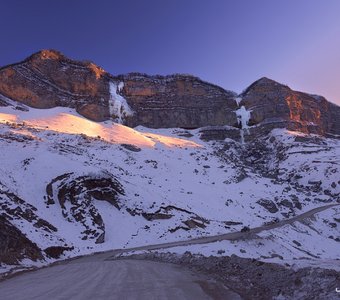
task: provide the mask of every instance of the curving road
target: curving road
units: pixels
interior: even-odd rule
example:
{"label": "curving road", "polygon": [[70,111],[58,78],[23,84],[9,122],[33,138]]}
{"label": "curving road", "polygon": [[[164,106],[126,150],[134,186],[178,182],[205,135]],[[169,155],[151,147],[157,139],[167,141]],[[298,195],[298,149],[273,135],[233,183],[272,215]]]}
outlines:
{"label": "curving road", "polygon": [[145,246],[126,249],[119,249],[81,257],[63,262],[56,265],[16,276],[0,283],[0,300],[11,300],[32,299],[37,300],[50,299],[61,300],[72,299],[76,300],[97,299],[177,299],[241,299],[238,295],[232,292],[219,283],[210,280],[201,275],[193,274],[187,270],[175,265],[148,261],[134,260],[114,260],[114,257],[118,254],[135,250],[151,250],[168,248],[172,247],[215,242],[222,240],[229,240],[253,238],[255,234],[309,218],[322,211],[340,204],[334,203],[313,209],[288,220],[283,220],[273,224],[254,228],[247,232],[237,232],[208,237],[199,238],[190,240]]}
{"label": "curving road", "polygon": [[282,220],[278,222],[269,225],[265,225],[253,228],[246,232],[235,232],[212,236],[197,238],[184,241],[170,242],[167,243],[150,245],[131,248],[112,250],[96,254],[105,256],[109,259],[114,258],[118,254],[138,250],[153,250],[170,248],[180,246],[185,246],[189,245],[210,243],[218,241],[227,240],[249,239],[253,238],[256,234],[260,232],[277,228],[281,227],[288,224],[292,224],[298,221],[302,221],[311,217],[318,213],[335,206],[339,206],[340,203],[334,203],[315,208],[308,211],[299,215],[286,220]]}

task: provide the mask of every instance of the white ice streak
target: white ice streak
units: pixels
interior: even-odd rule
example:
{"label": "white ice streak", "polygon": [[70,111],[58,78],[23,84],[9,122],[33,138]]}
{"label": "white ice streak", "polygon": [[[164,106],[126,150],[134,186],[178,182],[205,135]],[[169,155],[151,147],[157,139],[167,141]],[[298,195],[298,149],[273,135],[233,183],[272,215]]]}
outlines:
{"label": "white ice streak", "polygon": [[124,87],[124,82],[120,82],[118,85],[117,91],[120,93],[123,89]]}
{"label": "white ice streak", "polygon": [[241,142],[244,143],[244,135],[245,131],[248,135],[249,133],[249,129],[248,131],[249,126],[248,125],[250,118],[250,111],[248,110],[246,110],[245,106],[241,106],[238,110],[235,111],[240,125],[241,125]]}
{"label": "white ice streak", "polygon": [[116,117],[115,121],[118,123],[122,124],[126,116],[130,116],[133,115],[133,111],[128,104],[125,98],[119,94],[122,90],[124,86],[124,82],[120,82],[119,84],[112,82],[110,82],[110,94],[109,107],[110,115]]}

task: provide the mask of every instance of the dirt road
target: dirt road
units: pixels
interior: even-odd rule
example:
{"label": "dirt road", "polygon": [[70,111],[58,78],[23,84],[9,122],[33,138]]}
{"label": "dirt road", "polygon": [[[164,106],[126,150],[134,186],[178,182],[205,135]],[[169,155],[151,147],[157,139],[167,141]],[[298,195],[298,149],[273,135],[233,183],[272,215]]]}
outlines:
{"label": "dirt road", "polygon": [[148,261],[122,260],[114,260],[115,255],[133,250],[151,250],[197,244],[209,243],[222,240],[230,240],[252,238],[255,234],[309,218],[322,211],[340,204],[334,203],[313,209],[298,216],[269,225],[254,228],[247,232],[237,232],[183,241],[151,245],[126,249],[119,249],[82,257],[63,262],[57,265],[20,275],[7,280],[0,283],[0,299],[5,300],[14,299],[18,300],[23,299],[102,299],[240,299],[240,297],[228,290],[224,286],[174,265]]}
{"label": "dirt road", "polygon": [[130,299],[142,300],[181,299],[241,299],[238,295],[231,292],[222,285],[199,275],[195,275],[187,270],[175,265],[148,261],[130,260],[104,261],[97,257],[97,260],[85,261],[68,264],[63,264],[20,275],[0,283],[0,300],[42,300],[49,299],[58,300],[115,299],[119,300]]}

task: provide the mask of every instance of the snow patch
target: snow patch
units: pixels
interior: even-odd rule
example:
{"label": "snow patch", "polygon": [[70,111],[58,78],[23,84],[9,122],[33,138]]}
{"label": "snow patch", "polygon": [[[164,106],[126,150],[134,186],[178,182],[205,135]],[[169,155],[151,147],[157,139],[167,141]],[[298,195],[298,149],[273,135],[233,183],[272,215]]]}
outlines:
{"label": "snow patch", "polygon": [[242,97],[236,97],[235,100],[236,102],[238,107],[239,107],[241,100],[242,102]]}
{"label": "snow patch", "polygon": [[119,93],[123,90],[124,86],[124,82],[120,82],[118,85],[118,88],[117,89]]}
{"label": "snow patch", "polygon": [[[11,107],[0,107],[0,171],[1,191],[7,188],[37,209],[36,215],[58,228],[58,232],[45,235],[43,231],[24,221],[17,220],[13,225],[17,227],[41,248],[63,244],[58,238],[64,239],[66,245],[76,247],[71,251],[65,251],[63,257],[88,254],[93,252],[183,240],[205,236],[240,231],[243,226],[258,227],[277,218],[284,219],[283,213],[289,213],[290,209],[284,206],[274,215],[255,202],[259,199],[272,199],[278,205],[282,200],[296,197],[301,201],[302,209],[293,211],[298,214],[331,201],[333,196],[324,195],[324,190],[328,190],[335,194],[339,193],[338,176],[339,139],[322,139],[322,143],[310,136],[311,142],[299,142],[295,136],[304,134],[283,129],[274,129],[268,137],[259,140],[274,153],[266,158],[265,165],[268,171],[279,170],[278,183],[260,174],[246,164],[246,177],[242,176],[244,165],[237,148],[230,142],[231,150],[224,150],[224,144],[200,141],[198,129],[188,132],[182,129],[152,129],[139,126],[133,129],[110,121],[98,123],[83,118],[73,110],[65,108],[31,109],[27,112],[15,110]],[[336,260],[340,258],[338,249],[339,225],[332,228],[339,218],[340,208],[332,208],[315,216],[309,225],[299,224],[269,231],[251,240],[237,241],[224,241],[208,244],[184,246],[174,251],[200,253],[207,255],[236,255],[258,259],[283,261],[290,260],[296,265],[302,257],[317,264],[322,260]],[[76,175],[105,176],[105,170],[118,177],[126,192],[120,199],[121,211],[107,202],[94,200],[93,205],[98,209],[106,228],[105,242],[96,245],[93,240],[81,240],[82,225],[64,219],[59,203],[45,205],[46,185],[58,176],[72,172]],[[142,212],[155,214],[161,207],[161,215],[167,208],[170,218],[150,221],[141,216]],[[183,222],[194,219],[196,215],[208,221],[205,228],[196,227],[189,230]],[[237,111],[242,130],[248,130],[249,113],[244,107]],[[322,177],[321,191],[311,191],[309,182],[314,181]],[[142,148],[140,152],[133,152],[118,144],[132,144]],[[30,133],[36,139],[22,139],[21,135]],[[183,133],[191,133],[193,137],[183,138]],[[285,154],[282,159],[275,155],[281,151]],[[223,150],[223,157],[216,154],[219,149]],[[302,187],[296,190],[295,183]],[[127,208],[134,209],[131,215]],[[102,138],[90,139],[85,136],[95,137]],[[319,258],[313,258],[306,251]]]}
{"label": "snow patch", "polygon": [[128,104],[125,98],[119,94],[122,90],[124,87],[124,83],[122,82],[118,83],[110,82],[110,94],[109,107],[110,115],[116,117],[115,121],[121,124],[122,124],[126,116],[132,116],[134,112],[133,111]]}

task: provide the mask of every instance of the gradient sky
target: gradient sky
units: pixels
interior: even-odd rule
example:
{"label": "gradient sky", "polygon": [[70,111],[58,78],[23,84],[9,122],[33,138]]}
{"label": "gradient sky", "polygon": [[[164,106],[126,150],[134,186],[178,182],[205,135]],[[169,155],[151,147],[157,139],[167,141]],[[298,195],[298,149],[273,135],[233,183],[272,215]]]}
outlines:
{"label": "gradient sky", "polygon": [[191,0],[126,0],[114,1],[61,0],[55,1],[29,0],[0,0],[0,66],[19,61],[41,49],[57,49],[70,58],[92,60],[112,74],[117,74],[135,71],[154,74],[189,73],[228,89],[240,92],[254,81],[264,76],[288,85],[294,89],[325,96],[330,101],[340,104],[340,0],[334,0]]}

